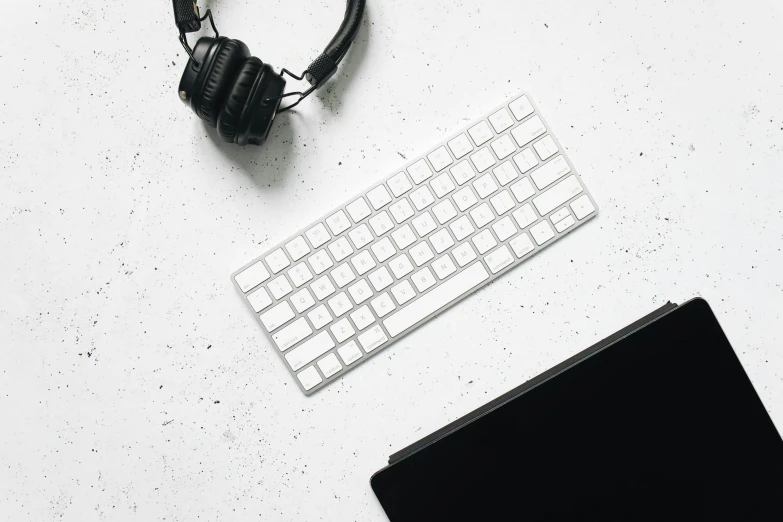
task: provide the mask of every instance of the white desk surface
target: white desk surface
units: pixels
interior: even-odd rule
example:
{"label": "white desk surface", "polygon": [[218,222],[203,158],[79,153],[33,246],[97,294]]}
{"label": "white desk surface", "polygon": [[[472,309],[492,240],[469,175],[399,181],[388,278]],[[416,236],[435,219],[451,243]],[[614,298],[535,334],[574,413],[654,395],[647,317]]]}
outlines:
{"label": "white desk surface", "polygon": [[[4,9],[0,40],[0,273],[0,514],[8,521],[237,521],[385,521],[367,480],[391,454],[667,302],[703,296],[710,302],[776,425],[783,428],[783,74],[783,6],[778,2],[550,1],[369,2],[365,23],[339,74],[295,114],[280,116],[264,149],[222,144],[178,99],[176,91],[184,61],[168,1],[118,4],[80,0],[67,3],[22,1]],[[230,272],[463,124],[522,89],[530,91],[602,208],[598,218],[309,399],[302,395],[228,281]],[[331,37],[343,13],[343,2],[276,2],[212,1],[219,29],[278,67],[302,69]]]}

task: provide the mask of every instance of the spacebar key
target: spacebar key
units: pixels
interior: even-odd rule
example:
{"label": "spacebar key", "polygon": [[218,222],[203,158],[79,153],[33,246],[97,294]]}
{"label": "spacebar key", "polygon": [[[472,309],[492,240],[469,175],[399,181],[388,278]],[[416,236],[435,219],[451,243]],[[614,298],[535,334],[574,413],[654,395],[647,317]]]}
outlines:
{"label": "spacebar key", "polygon": [[447,281],[440,286],[425,294],[382,322],[391,337],[395,337],[420,321],[432,314],[439,311],[448,304],[476,287],[488,279],[489,275],[481,262],[476,262],[468,268]]}

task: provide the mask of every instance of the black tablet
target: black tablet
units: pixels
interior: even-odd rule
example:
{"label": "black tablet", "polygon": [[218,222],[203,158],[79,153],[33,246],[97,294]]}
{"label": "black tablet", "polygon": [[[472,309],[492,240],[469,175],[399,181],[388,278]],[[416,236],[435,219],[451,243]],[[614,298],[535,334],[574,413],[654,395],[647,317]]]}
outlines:
{"label": "black tablet", "polygon": [[696,299],[678,307],[673,305],[612,338],[591,348],[518,389],[390,458],[390,465],[372,476],[371,485],[391,522],[433,521],[676,520],[783,520],[783,442],[706,301]]}

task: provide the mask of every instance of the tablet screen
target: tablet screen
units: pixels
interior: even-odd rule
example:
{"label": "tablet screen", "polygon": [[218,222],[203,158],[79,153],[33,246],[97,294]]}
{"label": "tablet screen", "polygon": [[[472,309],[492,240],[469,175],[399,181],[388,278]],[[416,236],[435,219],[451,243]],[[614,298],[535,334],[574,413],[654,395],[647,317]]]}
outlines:
{"label": "tablet screen", "polygon": [[450,435],[377,473],[370,482],[391,522],[461,520],[783,520],[783,443],[705,300],[690,301],[641,330],[596,353]]}

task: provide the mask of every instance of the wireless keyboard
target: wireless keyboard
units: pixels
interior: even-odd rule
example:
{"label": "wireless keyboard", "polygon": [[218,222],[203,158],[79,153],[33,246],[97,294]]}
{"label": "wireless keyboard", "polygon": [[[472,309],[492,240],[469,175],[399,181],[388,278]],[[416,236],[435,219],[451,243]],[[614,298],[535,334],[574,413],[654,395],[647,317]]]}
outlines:
{"label": "wireless keyboard", "polygon": [[332,382],[470,293],[498,277],[597,214],[597,207],[559,144],[527,95],[520,94],[386,178],[375,184],[234,273],[232,279],[301,390],[308,395]]}

